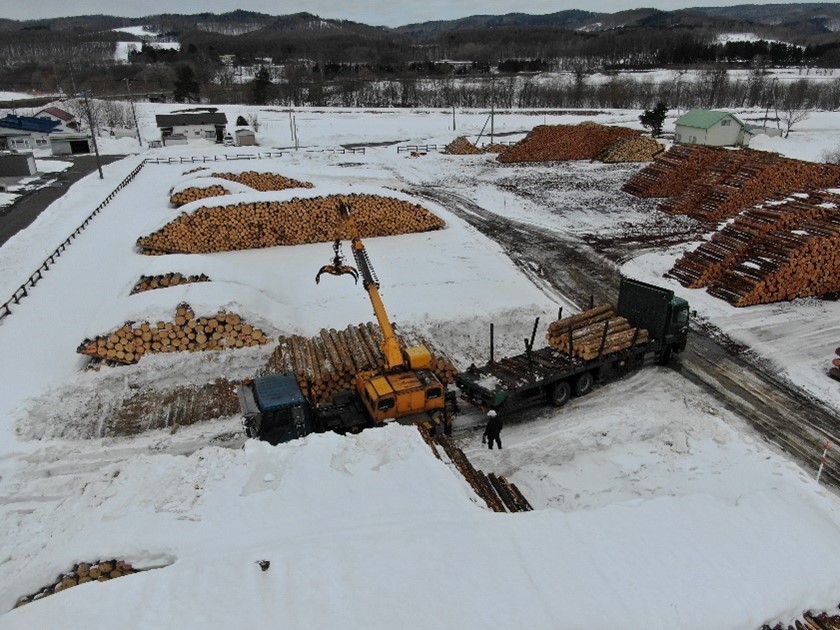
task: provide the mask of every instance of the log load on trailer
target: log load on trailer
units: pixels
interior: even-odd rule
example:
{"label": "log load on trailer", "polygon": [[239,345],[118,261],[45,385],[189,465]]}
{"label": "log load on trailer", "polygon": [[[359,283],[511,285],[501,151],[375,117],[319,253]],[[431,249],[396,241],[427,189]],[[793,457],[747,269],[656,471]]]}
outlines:
{"label": "log load on trailer", "polygon": [[495,361],[491,342],[491,361],[480,367],[473,365],[454,377],[463,398],[484,409],[512,409],[537,402],[545,402],[560,406],[564,405],[573,393],[579,397],[590,392],[596,381],[605,381],[642,366],[651,357],[666,364],[672,355],[685,350],[689,321],[689,305],[684,299],[674,296],[673,291],[622,277],[617,308],[613,311],[610,305],[595,307],[580,314],[553,322],[549,327],[549,346],[536,350],[532,349],[539,320],[535,323],[530,342],[526,339],[526,353]]}

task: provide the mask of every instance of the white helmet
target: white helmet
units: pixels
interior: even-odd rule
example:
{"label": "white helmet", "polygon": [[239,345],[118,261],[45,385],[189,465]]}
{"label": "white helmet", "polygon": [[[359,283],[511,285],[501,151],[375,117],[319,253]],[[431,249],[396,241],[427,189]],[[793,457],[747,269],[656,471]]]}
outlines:
{"label": "white helmet", "polygon": [[496,416],[497,415],[495,410],[492,409],[487,412],[487,417],[491,418],[495,418]]}

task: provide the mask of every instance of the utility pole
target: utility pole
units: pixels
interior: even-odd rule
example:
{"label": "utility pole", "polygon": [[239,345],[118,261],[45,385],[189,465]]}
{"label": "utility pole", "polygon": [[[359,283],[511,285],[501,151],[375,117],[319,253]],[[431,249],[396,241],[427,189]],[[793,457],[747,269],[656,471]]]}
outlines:
{"label": "utility pole", "polygon": [[452,113],[453,131],[457,130],[456,129],[456,125],[455,110],[455,106],[453,103],[452,108]]}
{"label": "utility pole", "polygon": [[100,179],[104,179],[98,148],[92,114],[88,100],[87,92],[83,92],[84,99],[87,116],[95,153]]}
{"label": "utility pole", "polygon": [[490,126],[490,144],[492,145],[494,142],[494,124],[495,102],[495,78],[491,78],[491,103]]}
{"label": "utility pole", "polygon": [[143,147],[142,146],[142,142],[140,134],[139,127],[137,120],[135,106],[133,100],[133,96],[130,87],[130,80],[127,76],[124,80],[126,83],[128,91],[131,108],[137,136],[139,146]]}

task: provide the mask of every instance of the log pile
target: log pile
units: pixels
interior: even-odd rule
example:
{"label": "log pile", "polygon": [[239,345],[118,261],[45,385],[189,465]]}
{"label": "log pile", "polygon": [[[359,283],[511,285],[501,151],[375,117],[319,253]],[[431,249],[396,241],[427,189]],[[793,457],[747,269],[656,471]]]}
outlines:
{"label": "log pile", "polygon": [[136,364],[145,354],[190,351],[220,350],[263,345],[272,341],[261,330],[244,322],[239,315],[221,310],[214,314],[199,318],[187,303],[182,303],[177,308],[173,322],[142,323],[126,322],[123,326],[109,334],[86,340],[76,349],[78,353],[117,364]]}
{"label": "log pile", "polygon": [[840,381],[840,346],[835,351],[836,357],[832,361],[832,365],[829,369],[828,373],[830,377],[836,380]]}
{"label": "log pile", "polygon": [[651,137],[643,136],[638,137],[624,138],[619,140],[614,144],[608,147],[599,154],[596,159],[605,163],[648,162],[653,161],[656,156],[664,150],[664,146]]}
{"label": "log pile", "polygon": [[167,272],[169,273],[152,276],[142,275],[129,294],[134,294],[145,291],[191,283],[205,282],[209,282],[210,278],[204,274],[192,275],[187,276],[177,272]]}
{"label": "log pile", "polygon": [[265,192],[272,191],[278,191],[293,188],[312,188],[313,184],[309,182],[304,182],[272,173],[262,173],[254,171],[247,171],[240,173],[231,173],[227,172],[217,173],[213,173],[211,177],[216,177],[240,183],[256,190]]}
{"label": "log pile", "polygon": [[782,194],[797,190],[807,190],[840,185],[840,166],[829,164],[821,164],[785,158],[773,153],[745,149],[740,151],[726,151],[726,157],[705,173],[678,196],[662,203],[659,209],[672,214],[684,214],[708,222],[716,222],[735,215],[742,209],[769,197],[774,194]]}
{"label": "log pile", "polygon": [[623,138],[638,138],[641,132],[627,128],[602,125],[592,122],[585,122],[578,125],[541,125],[534,128],[523,140],[502,153],[496,160],[502,163],[552,161],[565,160],[591,160]]}
{"label": "log pile", "polygon": [[92,563],[80,563],[75,565],[70,572],[60,574],[50,585],[33,594],[20,597],[15,604],[15,608],[43,598],[71,587],[94,581],[106,581],[138,572],[131,564],[122,560],[115,560],[111,559]]}
{"label": "log pile", "polygon": [[[278,191],[293,188],[312,188],[314,184],[296,180],[272,173],[262,173],[254,171],[247,171],[239,174],[226,172],[220,173],[212,173],[211,177],[223,179],[239,183],[259,191]],[[204,187],[198,185],[189,187],[171,195],[170,202],[174,207],[179,207],[185,204],[202,199],[231,194],[229,190],[218,184],[214,184]]]}
{"label": "log pile", "polygon": [[576,315],[557,320],[549,324],[546,336],[549,345],[562,352],[586,360],[591,360],[603,355],[608,355],[648,342],[648,330],[632,327],[625,318],[617,316],[611,304],[604,304],[582,312]]}
{"label": "log pile", "polygon": [[442,153],[454,155],[470,155],[483,154],[486,150],[476,146],[465,137],[461,136],[452,141],[444,149]]}
{"label": "log pile", "polygon": [[212,185],[207,187],[202,187],[192,186],[175,193],[170,196],[170,204],[176,208],[189,203],[203,199],[227,195],[232,193],[220,185]]}
{"label": "log pile", "polygon": [[807,194],[796,194],[789,196],[777,195],[738,214],[735,219],[713,234],[710,241],[705,242],[695,250],[687,253],[675,263],[669,274],[687,287],[696,288],[707,286],[713,281],[718,279],[725,270],[754,255],[756,247],[763,239],[770,238],[777,233],[784,233],[836,211],[835,207],[840,207],[840,196],[829,193],[814,192]]}
{"label": "log pile", "polygon": [[[146,254],[187,253],[206,253],[331,241],[336,238],[349,239],[349,233],[342,227],[337,210],[340,196],[296,198],[286,202],[260,202],[201,208],[190,214],[184,213],[153,234],[137,239],[137,247]],[[401,234],[441,229],[445,225],[442,220],[418,204],[392,198],[366,194],[348,195],[357,228],[363,238]]]}
{"label": "log pile", "polygon": [[204,166],[198,166],[198,167],[190,169],[183,171],[182,175],[186,175],[191,174],[202,171],[203,170],[207,170],[208,167]]}
{"label": "log pile", "polygon": [[[382,334],[378,325],[369,322],[346,328],[341,331],[322,329],[317,337],[308,338],[299,335],[281,336],[279,345],[269,360],[268,371],[273,372],[294,372],[302,391],[307,392],[315,404],[329,403],[337,392],[355,389],[355,375],[362,370],[382,371],[386,365],[382,349]],[[448,384],[454,381],[455,368],[449,360],[438,353],[432,357],[431,369],[443,384]]]}
{"label": "log pile", "polygon": [[840,292],[840,212],[834,212],[804,223],[791,230],[773,233],[758,242],[750,256],[731,266],[709,285],[708,292],[738,307],[832,294]]}
{"label": "log pile", "polygon": [[639,197],[670,197],[682,193],[689,185],[700,177],[726,155],[723,150],[700,145],[678,144],[657,156],[654,162],[630,177],[623,187],[623,191]]}

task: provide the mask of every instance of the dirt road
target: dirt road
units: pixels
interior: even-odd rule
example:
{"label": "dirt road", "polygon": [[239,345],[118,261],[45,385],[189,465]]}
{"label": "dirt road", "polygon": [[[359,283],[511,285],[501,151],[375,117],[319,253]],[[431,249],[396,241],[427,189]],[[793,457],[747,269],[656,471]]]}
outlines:
{"label": "dirt road", "polygon": [[[788,453],[808,471],[816,473],[826,438],[837,444],[840,437],[840,423],[837,412],[807,395],[785,379],[744,354],[743,349],[708,324],[694,321],[687,350],[674,363],[674,369],[744,418],[769,441]],[[465,197],[438,187],[425,187],[412,190],[412,194],[437,202],[501,245],[507,254],[537,286],[547,287],[583,308],[593,295],[595,303],[616,300],[619,283],[619,266],[599,254],[582,241],[502,217],[486,210]],[[821,479],[840,489],[840,456],[830,452]]]}
{"label": "dirt road", "polygon": [[[95,156],[77,156],[70,158],[64,158],[63,161],[73,161],[73,166],[69,169],[54,176],[48,175],[49,179],[55,179],[54,183],[25,194],[11,206],[0,209],[0,246],[9,240],[13,235],[29,226],[47,206],[64,194],[72,184],[96,170],[97,165]],[[126,156],[100,156],[101,163],[105,165],[124,158]]]}

